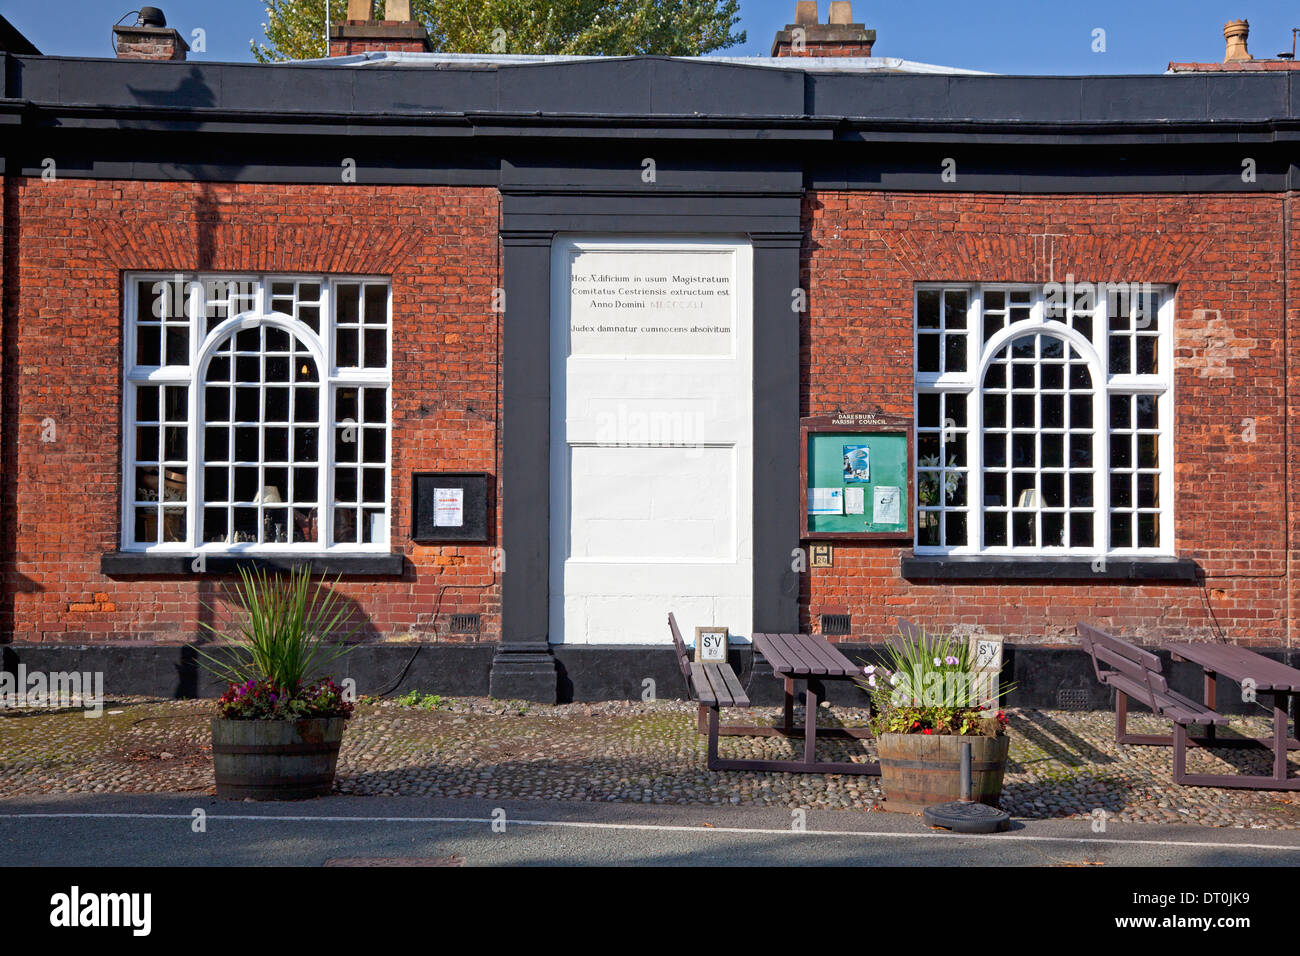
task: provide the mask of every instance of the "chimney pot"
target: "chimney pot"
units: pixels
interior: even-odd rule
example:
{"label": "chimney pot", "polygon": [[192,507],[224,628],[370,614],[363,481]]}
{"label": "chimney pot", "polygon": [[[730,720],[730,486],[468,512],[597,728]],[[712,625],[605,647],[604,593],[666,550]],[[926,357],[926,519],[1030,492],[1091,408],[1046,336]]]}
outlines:
{"label": "chimney pot", "polygon": [[796,8],[795,23],[798,25],[814,25],[818,24],[818,11],[817,0],[797,0]]}
{"label": "chimney pot", "polygon": [[851,4],[850,0],[831,0],[828,23],[836,25],[848,25],[852,23],[852,19]]}
{"label": "chimney pot", "polygon": [[385,21],[408,22],[411,20],[410,6],[410,0],[386,0],[385,9]]}
{"label": "chimney pot", "polygon": [[1226,42],[1224,63],[1235,61],[1253,60],[1253,56],[1247,50],[1247,40],[1249,33],[1249,21],[1244,19],[1227,22],[1224,27],[1224,35]]}
{"label": "chimney pot", "polygon": [[348,0],[347,11],[347,19],[350,21],[367,21],[373,19],[373,0]]}
{"label": "chimney pot", "polygon": [[146,6],[139,9],[136,26],[166,27],[166,19],[162,10],[157,7]]}

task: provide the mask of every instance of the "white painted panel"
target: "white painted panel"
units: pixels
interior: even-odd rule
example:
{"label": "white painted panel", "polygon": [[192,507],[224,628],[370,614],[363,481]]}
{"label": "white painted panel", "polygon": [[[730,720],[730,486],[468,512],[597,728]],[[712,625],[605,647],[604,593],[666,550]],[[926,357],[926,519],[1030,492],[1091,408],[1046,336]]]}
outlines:
{"label": "white painted panel", "polygon": [[630,245],[623,248],[571,247],[567,279],[569,286],[569,350],[571,354],[622,357],[633,355],[730,355],[734,347],[734,263],[730,249],[694,249],[689,255],[672,249]]}
{"label": "white painted panel", "polygon": [[570,449],[570,559],[662,562],[667,561],[734,561],[736,555],[734,448],[728,447],[664,446],[577,446]]}
{"label": "white painted panel", "polygon": [[[727,626],[739,639],[749,638],[752,615],[752,248],[741,240],[596,238],[557,240],[552,257],[551,578],[551,641],[571,643],[667,643],[666,614],[673,610],[689,642],[696,626]],[[592,304],[645,299],[650,306]]]}

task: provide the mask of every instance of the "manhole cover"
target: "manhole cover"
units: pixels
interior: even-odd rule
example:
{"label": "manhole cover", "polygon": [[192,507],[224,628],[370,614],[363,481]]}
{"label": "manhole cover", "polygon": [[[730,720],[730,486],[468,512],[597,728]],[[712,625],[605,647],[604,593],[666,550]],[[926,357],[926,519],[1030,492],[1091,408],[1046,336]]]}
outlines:
{"label": "manhole cover", "polygon": [[331,858],[324,861],[323,866],[330,867],[456,867],[463,866],[465,862],[464,858],[457,855],[443,857],[418,858],[412,857],[380,858]]}
{"label": "manhole cover", "polygon": [[923,813],[924,820],[931,825],[945,828],[962,833],[991,833],[1005,830],[1009,824],[1010,816],[1006,812],[979,802],[952,802],[925,807]]}

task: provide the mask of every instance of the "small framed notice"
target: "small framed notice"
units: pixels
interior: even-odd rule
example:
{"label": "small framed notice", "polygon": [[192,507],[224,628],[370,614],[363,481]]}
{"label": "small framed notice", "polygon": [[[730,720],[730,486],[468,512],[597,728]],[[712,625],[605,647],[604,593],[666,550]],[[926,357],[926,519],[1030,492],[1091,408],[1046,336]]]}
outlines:
{"label": "small framed notice", "polygon": [[801,532],[804,539],[908,539],[912,537],[912,495],[914,463],[911,419],[870,412],[846,412],[832,416],[806,418],[801,421]]}
{"label": "small framed notice", "polygon": [[464,488],[434,488],[434,521],[435,527],[461,527],[464,523]]}
{"label": "small framed notice", "polygon": [[488,506],[489,476],[483,473],[413,473],[412,478],[412,540],[435,542],[447,541],[484,542],[488,541]]}
{"label": "small framed notice", "polygon": [[976,634],[971,634],[969,641],[969,658],[974,675],[975,685],[982,703],[996,704],[998,697],[1000,676],[1003,660],[1003,638]]}
{"label": "small framed notice", "polygon": [[695,631],[695,663],[726,663],[727,659],[729,631],[728,627],[706,627],[696,626]]}

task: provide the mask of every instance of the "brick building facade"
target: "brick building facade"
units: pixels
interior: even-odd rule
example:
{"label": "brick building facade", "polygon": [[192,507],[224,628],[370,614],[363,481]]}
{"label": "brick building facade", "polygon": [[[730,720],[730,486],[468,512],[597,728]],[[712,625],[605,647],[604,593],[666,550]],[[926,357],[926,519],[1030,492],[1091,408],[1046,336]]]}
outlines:
{"label": "brick building facade", "polygon": [[[20,655],[48,647],[156,647],[194,640],[237,565],[312,566],[334,576],[369,644],[443,644],[438,689],[542,698],[637,694],[643,674],[672,674],[666,641],[557,641],[556,513],[553,405],[567,392],[549,332],[561,301],[554,255],[564,237],[688,246],[697,239],[731,244],[752,271],[752,407],[740,521],[749,630],[821,629],[823,615],[848,615],[848,645],[882,641],[902,615],[928,627],[997,633],[1045,668],[1082,618],[1149,644],[1168,639],[1223,640],[1291,654],[1297,604],[1291,505],[1300,503],[1289,428],[1300,360],[1288,332],[1300,298],[1290,71],[1257,69],[1146,77],[1000,78],[869,58],[873,41],[842,5],[823,26],[805,8],[765,60],[444,57],[423,52],[422,30],[359,22],[335,29],[332,61],[269,66],[195,63],[149,30],[115,62],[4,52],[2,363],[1,639]],[[800,566],[799,499],[799,418],[860,411],[908,419],[920,469],[908,475],[909,540],[836,541],[830,567]],[[487,475],[486,535],[463,544],[413,532],[416,474]],[[1118,283],[1139,291],[1068,304],[1057,336],[1044,289],[1063,284]],[[180,311],[150,314],[144,289],[167,289],[179,275]],[[997,367],[1036,369],[1033,386],[993,385]],[[914,510],[923,482],[943,490],[935,506]],[[248,421],[237,405],[240,389],[262,403]],[[1057,389],[1045,368],[1058,364],[1074,385]],[[929,371],[926,335],[946,357]],[[1050,420],[1073,397],[1068,425]],[[932,332],[927,302],[943,303]]]}

